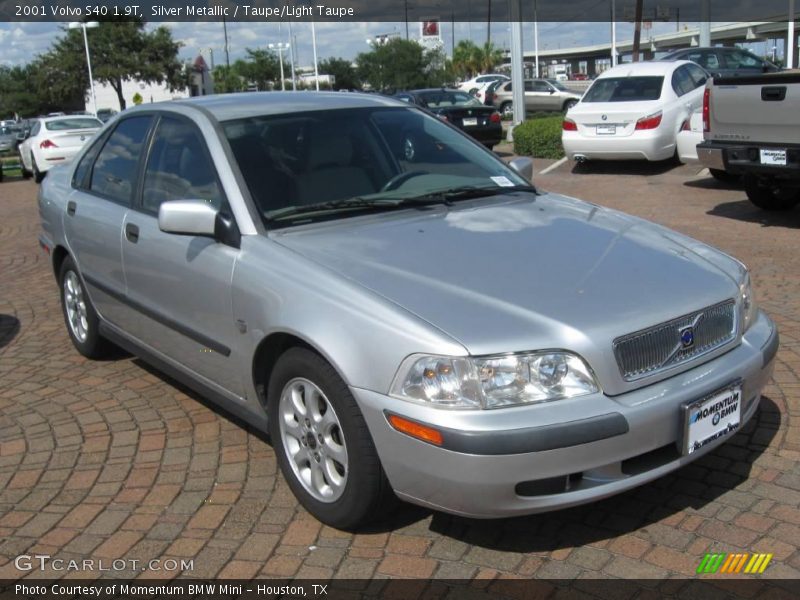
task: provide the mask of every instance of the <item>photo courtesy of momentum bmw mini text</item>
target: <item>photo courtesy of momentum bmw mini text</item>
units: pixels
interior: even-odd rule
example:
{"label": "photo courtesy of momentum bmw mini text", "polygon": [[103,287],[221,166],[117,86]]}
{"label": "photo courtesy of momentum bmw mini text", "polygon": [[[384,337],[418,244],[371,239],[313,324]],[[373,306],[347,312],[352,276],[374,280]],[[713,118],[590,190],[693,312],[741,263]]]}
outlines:
{"label": "photo courtesy of momentum bmw mini text", "polygon": [[800,21],[794,1],[504,0],[279,0],[0,1],[0,583],[2,598],[467,598],[794,598],[800,595],[800,257],[793,251],[800,225]]}

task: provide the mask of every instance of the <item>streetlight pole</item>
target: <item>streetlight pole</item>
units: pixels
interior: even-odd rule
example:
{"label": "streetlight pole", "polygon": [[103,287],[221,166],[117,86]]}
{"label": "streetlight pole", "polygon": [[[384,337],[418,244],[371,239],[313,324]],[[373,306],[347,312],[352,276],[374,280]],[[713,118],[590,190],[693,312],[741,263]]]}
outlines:
{"label": "streetlight pole", "polygon": [[312,19],[311,23],[312,31],[312,37],[313,57],[314,63],[315,83],[316,91],[320,90],[319,81],[318,65],[317,54],[316,35],[315,28],[315,23]]}
{"label": "streetlight pole", "polygon": [[279,43],[271,43],[267,45],[271,49],[276,49],[279,54],[280,71],[281,83],[281,87],[282,91],[286,91],[285,85],[284,68],[283,63],[282,52],[288,48],[290,44],[281,42]]}
{"label": "streetlight pole", "polygon": [[97,114],[97,105],[92,73],[89,47],[88,42],[87,29],[92,28],[97,28],[100,22],[94,21],[84,23],[82,22],[73,22],[69,23],[68,28],[73,29],[81,28],[83,32],[88,71],[92,100],[93,112],[96,117]]}
{"label": "streetlight pole", "polygon": [[292,21],[290,19],[289,24],[289,37],[290,59],[292,82],[292,90],[296,91],[297,87],[295,69],[295,45],[293,35],[292,25]]}

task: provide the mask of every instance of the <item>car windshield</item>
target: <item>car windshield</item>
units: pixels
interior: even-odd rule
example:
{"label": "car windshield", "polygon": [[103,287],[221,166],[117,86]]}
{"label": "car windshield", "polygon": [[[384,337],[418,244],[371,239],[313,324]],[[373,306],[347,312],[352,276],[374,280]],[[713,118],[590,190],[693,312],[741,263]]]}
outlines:
{"label": "car windshield", "polygon": [[419,96],[427,107],[432,108],[444,108],[454,106],[482,106],[482,103],[473,96],[464,92],[446,91],[421,92]]}
{"label": "car windshield", "polygon": [[582,103],[644,101],[658,100],[661,95],[664,80],[664,76],[634,76],[630,77],[610,77],[596,80],[582,98]]}
{"label": "car windshield", "polygon": [[94,118],[79,118],[67,118],[50,121],[46,121],[45,124],[46,129],[50,131],[60,131],[74,129],[84,129],[97,128],[102,126],[102,122]]}
{"label": "car windshield", "polygon": [[9,136],[15,134],[14,130],[10,127],[0,127],[0,136]]}
{"label": "car windshield", "polygon": [[549,80],[546,80],[550,85],[554,87],[560,91],[569,91],[562,83],[556,80],[551,79],[547,79]]}
{"label": "car windshield", "polygon": [[494,195],[504,190],[530,189],[528,182],[496,157],[460,132],[418,109],[401,107],[375,107],[259,116],[224,122],[223,129],[252,198],[268,227],[289,225],[301,216],[303,220],[342,217],[373,209],[383,210],[415,203],[451,202],[462,198]]}

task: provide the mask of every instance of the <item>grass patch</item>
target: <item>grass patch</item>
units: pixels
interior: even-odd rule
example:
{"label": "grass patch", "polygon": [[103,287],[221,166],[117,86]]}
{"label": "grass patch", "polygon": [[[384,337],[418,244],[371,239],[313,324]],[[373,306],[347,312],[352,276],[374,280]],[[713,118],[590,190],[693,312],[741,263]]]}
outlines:
{"label": "grass patch", "polygon": [[544,113],[522,123],[515,128],[513,132],[515,154],[523,156],[530,156],[538,158],[559,159],[565,155],[561,141],[563,114]]}

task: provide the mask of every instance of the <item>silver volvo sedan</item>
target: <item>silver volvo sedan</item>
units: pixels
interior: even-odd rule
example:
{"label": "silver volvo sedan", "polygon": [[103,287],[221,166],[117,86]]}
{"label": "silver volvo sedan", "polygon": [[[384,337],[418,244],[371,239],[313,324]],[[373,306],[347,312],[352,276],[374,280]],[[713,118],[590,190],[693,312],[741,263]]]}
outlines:
{"label": "silver volvo sedan", "polygon": [[211,97],[136,107],[113,119],[69,166],[56,168],[40,188],[41,244],[52,260],[68,332],[79,353],[98,358],[114,344],[132,352],[269,434],[283,474],[300,502],[322,522],[353,529],[376,515],[393,496],[446,512],[486,518],[535,513],[589,502],[627,490],[677,469],[730,439],[755,413],[779,344],[775,325],[754,301],[747,269],[732,257],[676,232],[618,212],[533,188],[531,160],[519,159],[507,165],[463,133],[422,110],[391,99],[362,94],[270,93]]}

